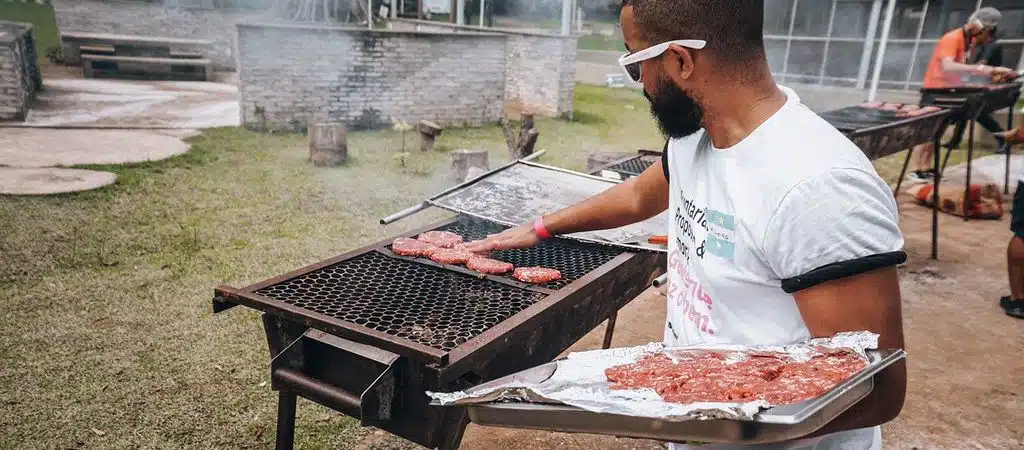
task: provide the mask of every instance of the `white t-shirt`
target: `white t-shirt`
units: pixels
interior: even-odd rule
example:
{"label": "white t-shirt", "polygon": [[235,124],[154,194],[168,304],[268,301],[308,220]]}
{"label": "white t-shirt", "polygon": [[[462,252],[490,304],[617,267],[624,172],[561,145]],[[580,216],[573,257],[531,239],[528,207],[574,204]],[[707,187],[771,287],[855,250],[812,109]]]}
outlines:
{"label": "white t-shirt", "polygon": [[[904,240],[898,225],[897,205],[889,186],[880,178],[867,158],[852,142],[805,106],[791,89],[780,87],[788,98],[784,106],[745,139],[727,150],[715,149],[703,131],[668,143],[666,155],[670,184],[667,324],[664,340],[667,345],[687,345],[705,343],[758,344],[789,344],[811,337],[792,295],[782,290],[783,280],[799,276],[826,265],[902,250]],[[875,427],[771,446],[721,446],[689,447],[676,444],[672,448],[743,449],[880,449],[880,429]]]}

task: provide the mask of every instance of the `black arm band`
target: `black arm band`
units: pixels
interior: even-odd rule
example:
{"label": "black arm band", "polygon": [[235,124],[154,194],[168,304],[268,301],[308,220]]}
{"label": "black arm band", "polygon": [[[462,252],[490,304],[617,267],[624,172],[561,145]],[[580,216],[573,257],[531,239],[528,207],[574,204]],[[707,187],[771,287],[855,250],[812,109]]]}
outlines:
{"label": "black arm band", "polygon": [[663,168],[664,175],[667,182],[669,179],[669,166],[667,156],[668,145],[668,141],[664,144],[661,160]]}
{"label": "black arm band", "polygon": [[900,264],[906,261],[907,257],[906,253],[902,251],[896,251],[872,255],[850,260],[829,264],[815,269],[802,275],[782,280],[781,285],[783,291],[790,294],[827,282],[865,273],[875,270]]}

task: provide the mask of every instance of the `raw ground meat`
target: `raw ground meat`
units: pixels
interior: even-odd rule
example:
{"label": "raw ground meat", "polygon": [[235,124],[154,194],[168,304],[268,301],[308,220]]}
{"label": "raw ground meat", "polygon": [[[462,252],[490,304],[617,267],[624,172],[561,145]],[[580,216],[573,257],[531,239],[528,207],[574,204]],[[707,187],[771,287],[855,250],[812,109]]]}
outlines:
{"label": "raw ground meat", "polygon": [[519,268],[515,268],[513,275],[516,279],[526,283],[541,284],[561,279],[561,274],[559,270],[541,267],[521,267]]}
{"label": "raw ground meat", "polygon": [[467,268],[479,272],[487,274],[503,274],[513,270],[514,266],[510,263],[482,257],[473,257],[468,260],[466,264]]}
{"label": "raw ground meat", "polygon": [[420,234],[417,238],[417,240],[442,248],[452,248],[463,242],[463,237],[455,233],[444,231],[428,231]]}
{"label": "raw ground meat", "polygon": [[392,244],[392,251],[396,254],[403,256],[425,257],[430,255],[437,248],[430,244],[419,241],[415,239],[405,237],[395,238]]}
{"label": "raw ground meat", "polygon": [[662,353],[645,355],[636,362],[606,369],[605,374],[613,389],[628,389],[649,388],[655,390],[666,402],[683,403],[710,402],[745,402],[762,399],[773,405],[783,405],[818,397],[865,367],[868,363],[856,353],[843,350],[829,352],[805,362],[798,362],[783,354],[751,354],[747,359],[731,363],[727,362],[728,354],[716,351],[692,350],[672,352],[675,360]]}
{"label": "raw ground meat", "polygon": [[476,255],[460,247],[449,249],[440,248],[432,252],[430,256],[430,259],[436,262],[444,264],[452,264],[459,265],[466,264],[469,259],[476,257]]}

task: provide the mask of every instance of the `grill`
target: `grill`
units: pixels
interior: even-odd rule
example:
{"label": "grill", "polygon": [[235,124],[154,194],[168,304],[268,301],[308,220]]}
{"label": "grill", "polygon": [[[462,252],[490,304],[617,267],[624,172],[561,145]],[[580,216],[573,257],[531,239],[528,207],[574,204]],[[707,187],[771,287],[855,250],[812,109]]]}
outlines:
{"label": "grill", "polygon": [[590,173],[608,178],[623,180],[640,175],[642,173],[659,160],[662,154],[660,151],[640,150],[638,155],[614,161],[608,164],[591,171]]}
{"label": "grill", "polygon": [[[971,162],[973,158],[974,144],[974,123],[981,114],[987,111],[994,111],[1005,108],[1011,108],[1007,121],[1007,130],[1013,128],[1013,108],[1019,100],[1022,82],[1010,83],[969,85],[947,88],[936,88],[922,89],[922,102],[957,109],[952,118],[953,122],[968,122],[968,142],[967,173],[965,191],[965,209],[969,209],[970,198],[969,194],[971,174]],[[1009,194],[1010,153],[1006,152],[1004,187],[1004,194]],[[939,170],[940,176],[948,162],[950,153],[953,149],[949,148]],[[964,214],[964,221],[968,220],[967,214]]]}
{"label": "grill", "polygon": [[[496,252],[494,256],[519,266],[538,265],[560,269],[565,279],[542,286],[526,285],[505,276],[484,275],[418,258],[399,257],[389,251],[392,238],[241,289],[223,286],[215,290],[214,311],[219,312],[241,304],[261,311],[272,358],[271,371],[272,388],[279,391],[277,449],[292,449],[296,398],[304,397],[429,448],[457,448],[467,421],[464,411],[430,407],[425,391],[456,391],[550,361],[606,319],[610,319],[604,345],[609,346],[615,312],[644,290],[664,263],[664,255],[652,252],[633,252],[610,246],[560,239],[551,240],[534,249]],[[450,230],[473,240],[500,231],[505,227],[462,216],[456,219],[404,234],[411,237],[428,230]]]}

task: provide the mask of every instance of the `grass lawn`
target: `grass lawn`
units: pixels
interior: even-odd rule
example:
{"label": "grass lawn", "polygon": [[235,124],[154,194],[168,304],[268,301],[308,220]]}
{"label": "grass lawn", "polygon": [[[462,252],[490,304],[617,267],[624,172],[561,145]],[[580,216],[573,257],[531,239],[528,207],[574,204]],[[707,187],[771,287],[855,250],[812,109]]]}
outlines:
{"label": "grass lawn", "polygon": [[59,34],[52,5],[41,5],[33,3],[14,3],[0,0],[0,21],[25,22],[34,25],[34,33],[36,41],[36,50],[41,64],[47,63],[45,55],[46,49],[60,45]]}
{"label": "grass lawn", "polygon": [[[445,215],[437,211],[426,212],[384,228],[376,220],[445,188],[450,148],[489,148],[493,167],[506,160],[501,131],[496,127],[444,131],[437,151],[424,154],[414,149],[405,168],[392,157],[401,140],[396,132],[357,133],[350,136],[351,165],[336,169],[316,169],[306,162],[307,142],[303,136],[259,134],[235,128],[211,129],[190,140],[192,152],[167,161],[129,166],[102,167],[118,174],[117,184],[99,191],[43,197],[0,197],[0,387],[0,448],[270,448],[274,436],[277,398],[268,385],[268,355],[258,314],[242,307],[214,317],[209,307],[214,286],[224,283],[239,286],[284,273]],[[588,152],[660,147],[662,142],[638,90],[577,86],[575,121],[541,120],[539,147],[549,150],[542,162],[582,170]],[[358,427],[356,422],[301,400],[297,433],[300,449],[405,448],[405,443]],[[899,156],[879,162],[879,169],[890,178],[899,168]]]}

